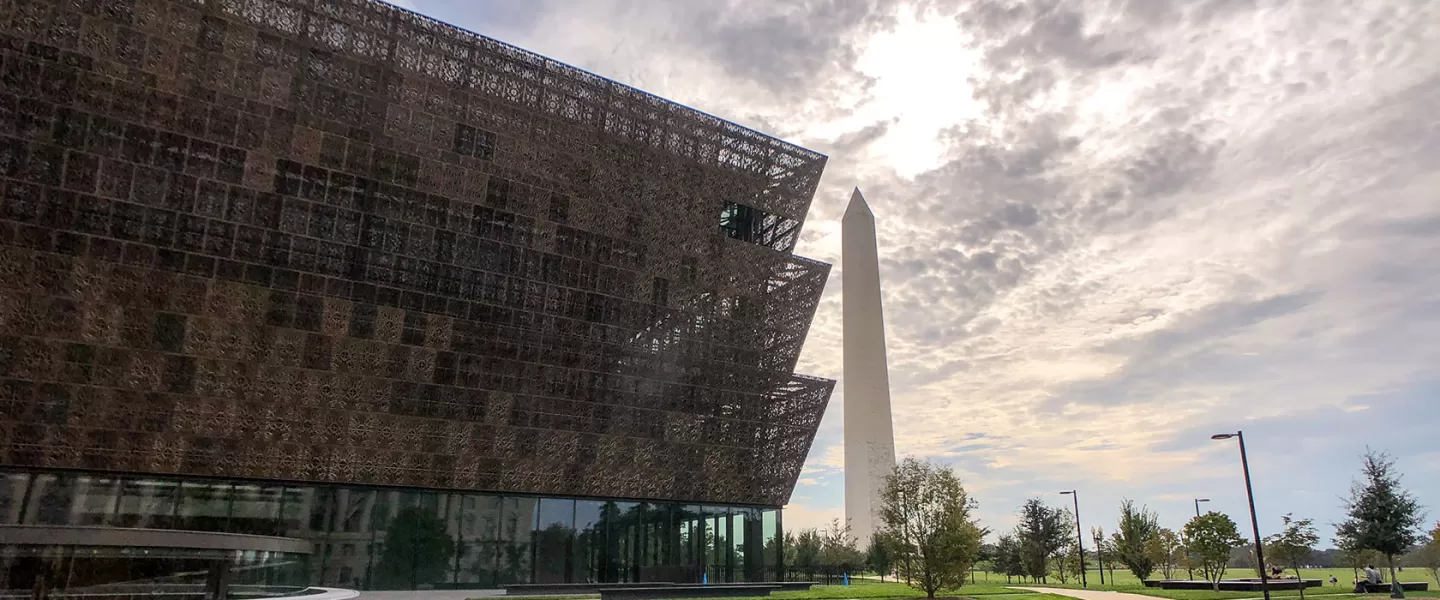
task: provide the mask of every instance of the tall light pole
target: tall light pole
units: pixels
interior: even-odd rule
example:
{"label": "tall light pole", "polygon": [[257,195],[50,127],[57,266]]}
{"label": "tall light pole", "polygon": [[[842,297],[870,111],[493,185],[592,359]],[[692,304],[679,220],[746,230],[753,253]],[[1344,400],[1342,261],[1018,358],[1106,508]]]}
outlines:
{"label": "tall light pole", "polygon": [[1258,520],[1256,514],[1252,482],[1248,462],[1248,458],[1242,430],[1235,433],[1212,435],[1212,440],[1227,440],[1233,438],[1238,438],[1239,447],[1241,455],[1249,505],[1257,561],[1260,574],[1262,591],[1265,600],[1270,600],[1270,594],[1266,564],[1263,554],[1261,537],[1258,526]]}
{"label": "tall light pole", "polygon": [[1077,533],[1077,540],[1082,580],[1082,587],[1088,588],[1088,582],[1086,576],[1086,572],[1085,555],[1083,547],[1083,531],[1080,520],[1078,504],[1078,492],[1074,490],[1061,492],[1062,495],[1071,495],[1074,502]]}
{"label": "tall light pole", "polygon": [[1099,530],[1091,530],[1094,535],[1094,539],[1096,546],[1098,564],[1097,565],[1101,580],[1102,587],[1105,585],[1105,563],[1103,553],[1103,542],[1101,534]]}
{"label": "tall light pole", "polygon": [[1197,518],[1201,516],[1200,507],[1200,503],[1207,503],[1211,501],[1210,499],[1206,498],[1198,498],[1194,500],[1195,504],[1195,513]]}

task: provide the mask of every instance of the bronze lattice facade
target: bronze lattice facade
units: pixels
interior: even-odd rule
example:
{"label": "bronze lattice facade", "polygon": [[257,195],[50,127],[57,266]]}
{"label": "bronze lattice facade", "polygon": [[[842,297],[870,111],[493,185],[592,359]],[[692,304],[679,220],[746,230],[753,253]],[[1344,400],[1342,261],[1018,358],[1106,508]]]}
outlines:
{"label": "bronze lattice facade", "polygon": [[373,485],[559,496],[778,506],[787,502],[834,384],[793,372],[830,266],[791,253],[823,167],[823,156],[502,43],[371,0],[18,0],[0,5],[0,398],[0,467]]}

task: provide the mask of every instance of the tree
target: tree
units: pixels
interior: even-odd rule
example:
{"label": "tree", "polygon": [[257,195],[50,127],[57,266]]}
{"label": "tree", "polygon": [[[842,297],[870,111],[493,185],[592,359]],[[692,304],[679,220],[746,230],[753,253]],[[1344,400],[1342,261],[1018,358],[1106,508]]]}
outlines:
{"label": "tree", "polygon": [[1294,519],[1290,513],[1282,517],[1282,531],[1267,538],[1264,544],[1265,548],[1279,564],[1291,567],[1295,572],[1297,579],[1301,579],[1300,598],[1304,598],[1304,587],[1300,569],[1302,564],[1310,558],[1319,539],[1311,519]]}
{"label": "tree", "polygon": [[882,493],[881,521],[883,530],[894,543],[898,568],[911,586],[926,593],[932,599],[940,589],[958,589],[965,581],[967,572],[978,556],[981,541],[988,532],[979,526],[972,514],[977,505],[968,495],[952,469],[906,457],[887,478]]}
{"label": "tree", "polygon": [[1335,539],[1337,556],[1340,560],[1342,565],[1351,567],[1354,579],[1360,579],[1360,569],[1367,565],[1381,562],[1381,557],[1374,551],[1359,547],[1356,540],[1337,532]]}
{"label": "tree", "polygon": [[1146,507],[1136,507],[1133,501],[1126,499],[1121,504],[1121,515],[1116,538],[1120,561],[1142,581],[1146,580],[1153,573],[1155,564],[1151,546],[1160,529],[1157,514]]}
{"label": "tree", "polygon": [[1226,515],[1215,512],[1210,512],[1202,516],[1193,519],[1184,527],[1184,535],[1189,544],[1189,549],[1194,555],[1203,576],[1212,583],[1213,590],[1219,592],[1219,581],[1223,576],[1230,560],[1232,550],[1244,545],[1248,542],[1241,536],[1234,521]]}
{"label": "tree", "polygon": [[866,553],[866,565],[874,572],[880,575],[882,583],[887,574],[891,573],[894,567],[894,559],[893,544],[883,532],[876,532],[871,537]]}
{"label": "tree", "polygon": [[1020,577],[1026,574],[1022,558],[1022,550],[1020,542],[1015,535],[1006,534],[999,537],[995,552],[995,569],[1007,576],[1007,584],[1012,582],[1012,577]]}
{"label": "tree", "polygon": [[1179,535],[1172,530],[1161,528],[1147,545],[1148,552],[1151,556],[1152,564],[1159,566],[1165,579],[1172,579],[1177,566],[1183,563],[1185,556],[1183,544]]}
{"label": "tree", "polygon": [[857,547],[858,539],[853,536],[848,521],[843,526],[839,518],[833,519],[829,526],[820,532],[821,544],[821,550],[818,563],[832,572],[836,569],[846,573],[853,568],[864,563],[864,558]]}
{"label": "tree", "polygon": [[1020,511],[1020,521],[1016,528],[1015,534],[1020,543],[1022,564],[1027,575],[1038,581],[1045,581],[1049,572],[1048,563],[1050,558],[1068,546],[1071,542],[1070,525],[1073,521],[1069,511],[1048,507],[1040,499],[1032,498],[1023,505]]}
{"label": "tree", "polygon": [[1080,556],[1074,544],[1069,544],[1064,548],[1056,552],[1050,564],[1050,574],[1054,575],[1059,583],[1063,585],[1067,583],[1073,578],[1079,578],[1081,565]]}
{"label": "tree", "polygon": [[819,566],[823,545],[821,536],[817,529],[811,528],[802,530],[796,535],[793,546],[795,550],[793,567],[804,573],[807,579],[813,579]]}
{"label": "tree", "polygon": [[1395,556],[1402,554],[1422,540],[1420,529],[1424,516],[1415,497],[1400,486],[1400,475],[1394,470],[1394,461],[1388,454],[1366,451],[1363,468],[1364,482],[1357,481],[1352,484],[1351,496],[1345,503],[1347,518],[1337,526],[1337,534],[1352,540],[1357,547],[1374,550],[1385,556],[1390,572],[1392,598],[1404,598],[1404,593],[1395,574]]}
{"label": "tree", "polygon": [[401,509],[389,523],[380,560],[377,565],[377,587],[384,589],[406,588],[415,590],[419,583],[443,581],[455,544],[448,534],[445,522],[430,512],[414,506]]}
{"label": "tree", "polygon": [[1416,557],[1420,566],[1430,573],[1433,578],[1440,584],[1440,522],[1437,522],[1434,528],[1429,533],[1429,538],[1419,550]]}

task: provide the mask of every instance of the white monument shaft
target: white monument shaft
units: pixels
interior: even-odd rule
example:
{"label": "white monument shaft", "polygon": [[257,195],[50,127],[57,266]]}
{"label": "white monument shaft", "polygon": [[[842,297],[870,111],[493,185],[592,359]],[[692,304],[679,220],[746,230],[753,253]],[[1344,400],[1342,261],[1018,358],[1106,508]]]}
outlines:
{"label": "white monument shaft", "polygon": [[874,531],[880,528],[879,514],[885,477],[894,470],[895,456],[877,246],[875,218],[860,191],[856,188],[842,220],[843,387],[844,391],[845,512],[853,533],[863,549]]}

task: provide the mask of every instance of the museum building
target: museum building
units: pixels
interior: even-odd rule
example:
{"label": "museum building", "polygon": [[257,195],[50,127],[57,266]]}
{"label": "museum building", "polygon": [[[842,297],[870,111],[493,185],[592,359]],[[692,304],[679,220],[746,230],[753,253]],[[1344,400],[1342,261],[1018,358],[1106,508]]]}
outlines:
{"label": "museum building", "polygon": [[835,382],[793,372],[831,267],[792,253],[824,166],[825,156],[518,48],[374,0],[31,0],[0,8],[0,594],[99,593],[145,586],[323,586],[362,589],[481,588],[521,582],[757,581],[783,578],[782,506],[788,502]]}

